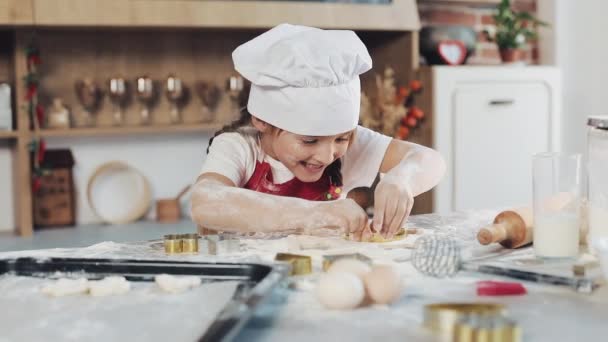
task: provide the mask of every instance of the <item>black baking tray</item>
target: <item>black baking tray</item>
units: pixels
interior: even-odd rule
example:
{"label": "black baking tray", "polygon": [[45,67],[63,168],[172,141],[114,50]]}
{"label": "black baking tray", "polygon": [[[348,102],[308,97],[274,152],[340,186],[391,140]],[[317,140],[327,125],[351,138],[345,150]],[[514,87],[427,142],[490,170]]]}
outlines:
{"label": "black baking tray", "polygon": [[240,283],[232,299],[220,313],[199,341],[229,341],[233,339],[252,315],[257,306],[269,296],[273,288],[286,278],[289,272],[289,264],[225,263],[193,262],[145,260],[110,259],[68,258],[50,258],[40,259],[25,257],[12,259],[0,259],[0,275],[7,273],[20,276],[27,276],[47,278],[58,278],[57,272],[66,273],[81,273],[80,277],[85,277],[89,279],[99,279],[112,275],[120,275],[131,281],[154,281],[154,277],[159,274],[184,275],[200,276],[203,282],[236,281]]}

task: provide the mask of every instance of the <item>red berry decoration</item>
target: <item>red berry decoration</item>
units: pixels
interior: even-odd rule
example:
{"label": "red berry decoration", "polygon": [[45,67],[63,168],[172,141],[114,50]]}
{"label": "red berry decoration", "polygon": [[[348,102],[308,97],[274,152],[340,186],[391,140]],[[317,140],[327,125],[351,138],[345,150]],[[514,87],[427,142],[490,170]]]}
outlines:
{"label": "red berry decoration", "polygon": [[408,127],[404,126],[400,126],[398,130],[397,135],[398,138],[403,140],[408,138],[410,133],[410,129]]}
{"label": "red berry decoration", "polygon": [[418,122],[416,118],[411,116],[408,116],[406,119],[406,125],[411,128],[417,127],[416,126]]}
{"label": "red berry decoration", "polygon": [[32,181],[32,190],[35,194],[36,193],[40,190],[42,184],[41,183],[41,178],[37,176],[35,176]]}
{"label": "red berry decoration", "polygon": [[412,80],[410,83],[410,89],[414,92],[416,92],[422,89],[422,85],[420,81],[418,80]]}
{"label": "red berry decoration", "polygon": [[408,116],[409,115],[419,120],[423,118],[424,117],[424,113],[420,108],[413,106],[412,106],[408,112]]}

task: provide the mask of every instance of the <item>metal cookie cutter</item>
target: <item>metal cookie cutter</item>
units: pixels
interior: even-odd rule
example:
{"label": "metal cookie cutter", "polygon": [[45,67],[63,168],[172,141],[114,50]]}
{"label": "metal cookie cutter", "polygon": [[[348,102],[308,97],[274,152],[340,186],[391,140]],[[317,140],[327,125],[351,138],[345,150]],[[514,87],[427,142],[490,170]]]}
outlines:
{"label": "metal cookie cutter", "polygon": [[339,254],[325,255],[323,256],[322,267],[323,271],[327,271],[334,262],[340,259],[346,258],[347,259],[355,259],[363,262],[369,265],[372,265],[372,260],[368,257],[362,254],[358,253],[353,253],[351,254]]}
{"label": "metal cookie cutter", "polygon": [[496,303],[438,303],[426,305],[424,309],[424,318],[423,325],[432,331],[445,336],[454,336],[456,323],[466,318],[474,316],[477,317],[504,317],[506,314],[506,309],[504,305]]}
{"label": "metal cookie cutter", "polygon": [[165,253],[168,254],[178,254],[182,252],[182,244],[179,235],[174,234],[164,235],[164,245]]}
{"label": "metal cookie cutter", "polygon": [[195,234],[186,234],[180,235],[182,244],[182,253],[194,254],[198,254],[199,250],[199,238],[198,234],[194,233]]}
{"label": "metal cookie cutter", "polygon": [[198,234],[171,234],[164,236],[164,246],[166,254],[198,254],[199,250],[199,245],[198,241],[199,237]]}
{"label": "metal cookie cutter", "polygon": [[492,342],[496,341],[505,342],[522,342],[522,330],[516,322],[505,317],[497,316],[470,315],[459,320],[454,326],[454,332],[452,341],[457,342]]}
{"label": "metal cookie cutter", "polygon": [[288,262],[291,266],[291,270],[290,275],[304,275],[312,273],[312,260],[310,256],[294,254],[286,253],[277,253],[274,260]]}
{"label": "metal cookie cutter", "polygon": [[210,235],[206,235],[205,237],[207,241],[209,254],[214,255],[225,253],[232,253],[240,251],[240,241],[237,234],[230,233],[226,233],[222,232],[217,234]]}

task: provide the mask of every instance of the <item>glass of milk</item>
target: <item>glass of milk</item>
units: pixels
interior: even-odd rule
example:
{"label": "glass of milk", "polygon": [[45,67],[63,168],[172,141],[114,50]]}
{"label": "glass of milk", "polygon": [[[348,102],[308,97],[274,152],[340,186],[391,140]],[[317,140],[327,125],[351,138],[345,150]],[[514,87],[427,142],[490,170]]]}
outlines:
{"label": "glass of milk", "polygon": [[550,259],[577,258],[579,250],[579,239],[581,220],[581,192],[582,186],[581,155],[548,152],[533,155],[533,188],[534,222],[533,238],[534,250],[537,257]]}
{"label": "glass of milk", "polygon": [[595,248],[595,241],[603,238],[608,238],[608,116],[594,116],[588,118],[588,161],[587,165],[588,177],[588,221],[589,227],[588,242],[591,252],[596,253]]}

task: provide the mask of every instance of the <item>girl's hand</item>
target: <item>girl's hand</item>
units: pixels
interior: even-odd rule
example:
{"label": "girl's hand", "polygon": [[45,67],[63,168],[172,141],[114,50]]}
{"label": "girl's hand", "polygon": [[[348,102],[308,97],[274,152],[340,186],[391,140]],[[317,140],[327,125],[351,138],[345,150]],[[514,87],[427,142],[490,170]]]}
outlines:
{"label": "girl's hand", "polygon": [[365,229],[368,224],[368,218],[366,212],[353,200],[348,198],[346,199],[341,199],[319,203],[319,210],[313,212],[317,214],[314,220],[317,222],[317,226],[324,228],[331,227],[341,229],[346,235],[359,234]]}
{"label": "girl's hand", "polygon": [[376,188],[374,195],[374,216],[372,229],[379,233],[386,239],[391,239],[405,223],[412,209],[414,202],[414,198],[413,193],[407,182],[389,173],[381,179]]}

